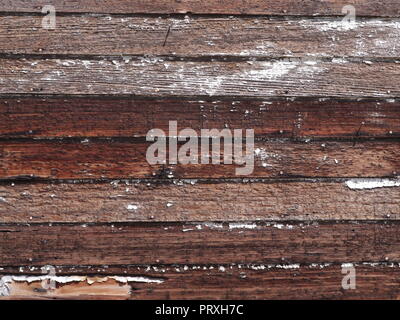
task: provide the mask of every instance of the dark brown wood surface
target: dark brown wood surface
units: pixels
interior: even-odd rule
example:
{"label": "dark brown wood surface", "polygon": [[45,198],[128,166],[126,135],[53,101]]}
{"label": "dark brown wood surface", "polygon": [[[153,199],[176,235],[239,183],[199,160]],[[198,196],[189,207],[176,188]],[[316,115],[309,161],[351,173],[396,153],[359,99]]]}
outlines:
{"label": "dark brown wood surface", "polygon": [[[222,164],[224,153],[221,147],[221,161],[220,165],[212,164],[200,164],[201,156],[211,156],[211,151],[202,154],[199,146],[198,164],[184,164],[170,165],[170,163],[150,165],[146,157],[147,150],[152,142],[139,142],[127,140],[106,139],[93,141],[87,140],[78,141],[70,140],[8,140],[0,141],[0,154],[2,158],[0,172],[0,179],[27,178],[56,179],[92,179],[109,178],[113,179],[136,178],[232,178],[239,176],[235,170],[245,166],[234,164]],[[395,177],[400,171],[399,142],[390,140],[376,141],[360,141],[353,139],[348,142],[326,141],[304,141],[296,142],[281,140],[256,142],[254,146],[254,165],[253,172],[241,174],[247,178],[254,177],[371,177]],[[243,150],[250,153],[243,145]]]}
{"label": "dark brown wood surface", "polygon": [[380,223],[357,222],[351,223],[338,222],[324,223],[314,221],[310,224],[299,222],[288,224],[262,222],[258,225],[224,224],[212,223],[208,224],[190,223],[146,223],[124,224],[119,223],[102,225],[38,224],[0,225],[0,237],[2,245],[0,253],[0,265],[11,266],[38,265],[115,265],[138,264],[204,264],[204,260],[209,264],[252,263],[274,264],[281,263],[320,263],[333,262],[337,263],[370,261],[375,262],[400,262],[400,226],[397,221]]}
{"label": "dark brown wood surface", "polygon": [[[392,0],[322,1],[196,0],[164,1],[112,0],[50,1],[0,0],[0,297],[8,299],[399,299],[400,131],[400,63],[399,46],[400,4]],[[255,129],[255,171],[248,176],[236,176],[235,165],[149,165],[145,156],[149,143],[144,139],[149,130],[157,128],[168,131],[168,121],[177,121],[179,129]],[[42,6],[55,5],[56,29],[42,29]],[[51,265],[56,268],[55,290],[43,289],[41,267]],[[355,267],[357,288],[349,291],[342,288],[342,267]],[[355,24],[343,22],[345,5],[355,6]]]}
{"label": "dark brown wood surface", "polygon": [[355,138],[371,137],[380,138],[400,136],[400,105],[398,100],[360,100],[310,99],[295,100],[279,99],[254,100],[232,99],[223,100],[213,99],[198,100],[177,98],[155,99],[143,99],[131,97],[110,97],[106,98],[92,97],[37,97],[8,97],[0,99],[0,138],[99,137],[144,137],[152,128],[159,128],[168,133],[169,120],[177,121],[178,129],[191,128],[199,132],[202,128],[214,129],[241,129],[252,128],[257,137],[287,138]]}
{"label": "dark brown wood surface", "polygon": [[[222,265],[128,266],[117,268],[111,266],[83,267],[69,267],[57,268],[57,272],[64,281],[73,277],[82,277],[78,280],[65,283],[57,283],[56,290],[43,290],[40,280],[32,281],[41,275],[39,268],[23,269],[31,282],[17,280],[21,273],[18,269],[7,268],[7,275],[14,274],[17,278],[9,283],[9,288],[16,298],[28,299],[33,297],[39,299],[203,299],[208,299],[212,297],[219,297],[223,299],[354,299],[399,299],[400,294],[399,289],[400,270],[397,264],[388,263],[374,264],[354,264],[357,277],[357,290],[343,290],[341,286],[342,276],[341,265],[309,265],[303,266],[280,264],[274,266],[258,264],[248,265]],[[114,280],[115,275],[124,276],[127,271],[133,279],[125,284]],[[149,282],[156,280],[162,283]],[[97,277],[87,275],[97,274]]]}

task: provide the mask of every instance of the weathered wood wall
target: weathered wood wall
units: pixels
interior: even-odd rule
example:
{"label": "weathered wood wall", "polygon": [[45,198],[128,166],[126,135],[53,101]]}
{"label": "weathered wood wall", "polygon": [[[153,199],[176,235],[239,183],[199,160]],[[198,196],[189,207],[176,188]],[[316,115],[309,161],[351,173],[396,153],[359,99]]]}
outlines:
{"label": "weathered wood wall", "polygon": [[[160,1],[116,0],[46,1],[0,0],[0,296],[5,299],[47,298],[114,299],[399,299],[400,291],[400,4],[395,1],[294,0],[262,1],[256,0]],[[170,119],[178,122],[178,129],[255,129],[255,168],[247,178],[235,176],[235,165],[149,165],[146,160],[146,133],[153,128],[167,130]],[[56,29],[42,29],[42,6],[51,4],[56,8]],[[342,289],[342,266],[356,267],[356,290]],[[356,10],[356,24],[343,23],[342,7],[352,4]],[[57,274],[49,277],[40,271],[44,265],[54,266]],[[42,280],[55,280],[56,289],[43,289]]]}

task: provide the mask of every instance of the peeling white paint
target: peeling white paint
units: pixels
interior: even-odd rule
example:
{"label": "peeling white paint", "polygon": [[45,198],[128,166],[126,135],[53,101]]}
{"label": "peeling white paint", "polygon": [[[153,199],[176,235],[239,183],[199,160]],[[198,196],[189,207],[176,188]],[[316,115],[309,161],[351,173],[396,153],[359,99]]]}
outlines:
{"label": "peeling white paint", "polygon": [[147,277],[138,276],[132,277],[115,276],[111,276],[107,278],[110,278],[116,280],[117,282],[124,283],[132,282],[151,283],[155,283],[160,284],[164,282],[164,280],[158,279],[154,279]]}
{"label": "peeling white paint", "polygon": [[300,267],[300,265],[298,264],[289,264],[287,265],[278,265],[274,266],[277,268],[284,269],[299,269]]}
{"label": "peeling white paint", "polygon": [[268,223],[267,226],[271,226],[278,229],[294,229],[294,225],[286,224],[273,223],[273,224]]}
{"label": "peeling white paint", "polygon": [[128,209],[126,210],[133,211],[134,211],[138,209],[138,206],[137,205],[129,204],[128,204],[126,208]]}
{"label": "peeling white paint", "polygon": [[254,69],[247,72],[247,75],[254,77],[258,79],[276,79],[281,77],[287,74],[292,70],[298,66],[298,62],[282,61],[270,62],[260,62],[261,69]]}
{"label": "peeling white paint", "polygon": [[[265,265],[262,264],[258,265],[247,265],[246,267],[253,270],[261,270],[277,268],[280,269],[298,269],[300,268],[300,264],[271,264]],[[241,267],[243,267],[242,265]]]}
{"label": "peeling white paint", "polygon": [[400,267],[400,263],[387,263],[383,264],[378,262],[365,262],[361,264],[364,265],[365,265],[373,267],[378,267],[382,265],[384,265],[386,267],[394,268],[396,267]]}
{"label": "peeling white paint", "polygon": [[352,179],[345,182],[346,186],[351,189],[354,190],[371,189],[389,187],[399,187],[400,185],[400,179]]}
{"label": "peeling white paint", "polygon": [[340,31],[346,31],[357,28],[360,24],[356,22],[350,22],[338,20],[336,21],[315,21],[308,19],[307,20],[303,20],[299,21],[299,24],[306,28],[314,28],[318,30],[323,32],[335,30]]}
{"label": "peeling white paint", "polygon": [[254,223],[229,223],[229,229],[256,229],[257,227],[258,226]]}
{"label": "peeling white paint", "polygon": [[[196,229],[201,230],[205,227],[212,229],[227,229],[231,230],[238,229],[255,229],[259,227],[260,226],[253,222],[229,222],[225,228],[223,223],[204,222],[204,223],[199,224],[195,225]],[[265,226],[280,229],[294,229],[295,227],[294,225],[278,223],[274,222],[269,222],[265,224]]]}
{"label": "peeling white paint", "polygon": [[44,280],[48,280],[53,281],[60,284],[65,284],[75,282],[82,282],[86,281],[90,285],[94,283],[99,283],[109,281],[107,280],[112,279],[119,283],[123,283],[125,284],[130,282],[151,283],[161,284],[165,281],[161,279],[154,279],[149,277],[137,276],[114,276],[98,277],[76,276],[51,276],[47,275],[37,276],[21,276],[8,275],[0,277],[0,296],[6,296],[10,295],[10,285],[14,282],[24,282],[28,283],[36,282],[40,282]]}
{"label": "peeling white paint", "polygon": [[20,282],[25,282],[29,283],[47,280],[55,281],[57,283],[64,284],[72,282],[79,282],[87,280],[87,276],[55,276],[44,275],[40,276],[5,276],[1,279],[5,282],[13,282],[11,281]]}
{"label": "peeling white paint", "polygon": [[[86,282],[90,285],[97,283],[105,282],[111,279],[119,283],[126,284],[132,282],[162,284],[165,280],[156,277],[134,276],[94,276],[90,277],[86,276],[53,276],[45,275],[37,276],[15,275],[5,275],[0,278],[0,296],[9,296],[12,292],[12,286],[13,282],[27,282],[25,283],[39,282],[45,280],[52,280],[60,284],[65,284],[75,282]],[[209,270],[215,270],[224,273],[227,269],[234,270],[232,269],[243,270],[247,269],[257,271],[267,271],[273,269],[293,270],[302,268],[321,269],[332,266],[335,267],[332,263],[313,263],[304,265],[296,264],[237,264],[204,266],[200,265],[196,266],[186,266],[162,267],[158,268],[154,266],[147,266],[137,267],[137,270],[143,270],[147,272],[160,272],[164,273],[168,271],[181,273],[182,272],[194,270],[203,270],[209,272]],[[344,268],[363,266],[378,267],[383,266],[393,268],[400,268],[400,263],[396,262],[364,262],[360,263],[350,262],[344,262],[339,265]]]}
{"label": "peeling white paint", "polygon": [[310,264],[309,267],[312,268],[318,268],[322,269],[331,265],[331,263],[322,263],[318,264],[316,263],[312,263],[314,264]]}
{"label": "peeling white paint", "polygon": [[199,224],[195,227],[200,230],[203,226],[207,227],[211,229],[222,229],[224,228],[222,223],[210,223],[209,222],[205,223]]}
{"label": "peeling white paint", "polygon": [[342,263],[341,266],[343,268],[349,268],[354,267],[353,263]]}
{"label": "peeling white paint", "polygon": [[10,281],[8,276],[3,276],[5,277],[0,278],[0,296],[9,296],[10,294],[10,289],[9,285],[8,285]]}

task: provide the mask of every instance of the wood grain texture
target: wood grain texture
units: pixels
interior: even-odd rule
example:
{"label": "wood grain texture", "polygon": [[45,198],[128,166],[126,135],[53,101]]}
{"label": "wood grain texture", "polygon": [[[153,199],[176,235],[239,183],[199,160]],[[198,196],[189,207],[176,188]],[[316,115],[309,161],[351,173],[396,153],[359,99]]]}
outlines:
{"label": "wood grain texture", "polygon": [[[121,1],[117,0],[110,0],[102,1],[100,6],[96,0],[82,0],[78,2],[65,0],[52,0],[51,4],[55,6],[57,12],[88,13],[183,13],[210,14],[257,14],[280,15],[342,15],[342,8],[350,3],[347,0],[330,0],[322,2],[318,0],[308,0],[299,2],[295,0],[282,0],[278,1],[270,0],[266,1],[256,0],[210,0],[206,1],[196,0],[156,0],[152,1],[130,0]],[[355,5],[358,15],[363,16],[400,16],[400,10],[396,1],[390,0],[381,0],[378,5],[375,0],[355,0],[349,4]],[[31,1],[19,0],[2,0],[0,3],[0,11],[7,12],[41,12],[41,8],[49,3],[43,0],[35,0]]]}
{"label": "wood grain texture", "polygon": [[226,127],[233,129],[253,128],[256,136],[285,138],[362,137],[400,137],[400,105],[398,100],[382,101],[344,101],[328,99],[284,100],[237,100],[233,99],[221,100],[202,100],[164,99],[115,98],[32,97],[0,98],[0,137],[15,138],[82,137],[144,137],[149,130],[156,128],[168,131],[168,124],[171,119],[177,121],[178,129],[191,128],[198,131],[204,128],[221,130]]}
{"label": "wood grain texture", "polygon": [[190,57],[217,56],[250,56],[279,58],[280,57],[362,57],[367,58],[386,57],[395,58],[399,57],[398,47],[400,43],[399,20],[389,20],[375,19],[371,20],[359,19],[354,26],[342,21],[342,17],[313,19],[290,19],[286,20],[266,18],[215,17],[173,18],[92,16],[77,17],[65,16],[57,17],[57,26],[55,30],[42,29],[42,16],[4,16],[0,20],[0,52],[14,54],[38,54],[113,55],[172,55]]}
{"label": "wood grain texture", "polygon": [[[104,268],[100,266],[89,267],[63,268],[57,273],[64,277],[81,276],[83,280],[64,284],[56,283],[56,290],[43,290],[40,281],[11,281],[8,285],[10,295],[1,297],[0,299],[153,299],[251,299],[400,299],[399,287],[400,269],[397,264],[382,264],[372,265],[366,264],[354,265],[356,272],[356,290],[343,290],[341,284],[343,277],[341,265],[321,266],[301,266],[294,268],[288,267],[284,264],[275,266],[253,265],[228,265],[186,266],[182,265],[172,266],[152,266],[110,267]],[[135,277],[144,277],[143,282],[132,281],[125,284],[116,282],[112,277],[116,275]],[[25,276],[30,280],[42,274],[29,271],[30,267],[23,268],[23,273],[18,271],[13,275],[19,277]],[[162,283],[144,282],[148,279],[162,279]],[[13,276],[3,271],[2,277]]]}
{"label": "wood grain texture", "polygon": [[362,97],[392,98],[400,95],[400,64],[393,62],[383,62],[368,64],[337,61],[299,60],[287,61],[209,62],[167,61],[162,58],[138,58],[127,63],[122,59],[108,60],[34,59],[18,59],[2,58],[0,62],[0,93],[7,94],[39,93],[46,94],[97,94],[101,95],[122,94],[130,94],[150,96],[243,96],[267,98],[276,96],[293,97],[304,97],[308,96],[323,97],[331,96],[339,98]]}
{"label": "wood grain texture", "polygon": [[343,182],[303,182],[293,181],[289,182],[277,181],[242,183],[236,182],[214,183],[201,183],[194,180],[182,181],[173,180],[170,184],[155,182],[112,181],[111,183],[3,183],[0,187],[0,223],[15,223],[76,222],[86,223],[95,222],[110,223],[114,222],[153,221],[171,222],[176,221],[201,221],[205,222],[220,221],[248,221],[250,226],[252,221],[263,220],[281,221],[358,220],[400,220],[400,199],[399,188],[378,188],[367,190],[352,190]]}
{"label": "wood grain texture", "polygon": [[376,262],[383,261],[396,262],[400,261],[400,224],[396,222],[374,223],[351,223],[337,222],[320,224],[315,222],[311,224],[298,223],[287,225],[262,223],[256,227],[235,227],[217,224],[199,224],[161,223],[111,224],[101,225],[50,225],[44,224],[4,225],[0,226],[0,266],[43,265],[108,265],[141,264],[207,264],[260,263],[268,264],[281,263],[319,263],[334,262],[338,263],[351,262]]}
{"label": "wood grain texture", "polygon": [[[221,148],[221,164],[211,164],[210,156],[212,152],[204,153],[199,149],[199,155],[209,156],[209,164],[201,164],[198,156],[198,164],[185,164],[169,165],[169,155],[166,154],[167,163],[150,165],[146,158],[146,153],[152,142],[136,142],[128,140],[119,141],[110,139],[89,141],[83,140],[77,142],[73,140],[5,140],[0,142],[0,178],[5,179],[23,178],[62,179],[92,179],[109,178],[113,179],[136,178],[233,178],[241,176],[235,169],[245,166],[234,164],[222,164],[222,159],[226,155]],[[399,141],[371,141],[357,142],[357,140],[345,142],[328,141],[324,142],[314,141],[294,142],[282,140],[274,140],[263,142],[256,142],[254,146],[254,166],[252,172],[250,168],[253,164],[250,158],[247,165],[250,171],[241,175],[248,178],[253,177],[265,178],[274,177],[384,177],[396,176],[400,171],[400,160],[398,156],[400,148]],[[243,144],[243,149],[250,155],[251,152]]]}
{"label": "wood grain texture", "polygon": [[[164,0],[51,1],[0,0],[0,293],[1,299],[390,299],[399,299],[400,247],[400,140],[400,55],[400,7],[397,1],[348,0],[267,0]],[[187,164],[150,166],[146,160],[146,133],[155,127],[167,131],[170,120],[178,122],[178,129],[255,129],[255,169],[249,176],[237,176],[237,165]],[[54,4],[57,16],[55,31],[42,29],[42,6]],[[56,266],[56,290],[43,290],[41,266]],[[343,265],[356,267],[357,290],[342,290]],[[351,25],[342,22],[346,4],[356,7],[356,23]]]}

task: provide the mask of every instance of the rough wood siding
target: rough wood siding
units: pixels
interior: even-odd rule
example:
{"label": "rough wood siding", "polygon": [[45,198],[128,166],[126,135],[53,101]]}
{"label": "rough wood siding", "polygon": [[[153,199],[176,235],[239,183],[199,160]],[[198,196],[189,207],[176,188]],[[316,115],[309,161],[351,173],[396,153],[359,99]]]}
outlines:
{"label": "rough wood siding", "polygon": [[309,224],[302,223],[288,224],[260,223],[256,224],[230,223],[226,225],[217,223],[203,224],[191,224],[150,222],[146,223],[77,225],[25,225],[1,226],[1,239],[4,246],[2,250],[2,262],[8,266],[17,266],[30,264],[71,265],[117,265],[136,264],[154,265],[158,261],[163,264],[204,264],[204,260],[209,264],[253,263],[257,262],[265,264],[295,263],[302,264],[323,263],[327,262],[338,263],[345,261],[398,261],[400,257],[398,246],[400,235],[398,222],[378,223],[354,223],[348,222],[334,223],[316,222]]}
{"label": "rough wood siding", "polygon": [[[163,176],[167,178],[232,178],[236,177],[235,169],[244,166],[234,165],[226,165],[204,164],[150,165],[146,160],[146,151],[151,143],[112,140],[90,141],[65,141],[61,140],[39,141],[12,140],[2,142],[0,149],[3,167],[0,171],[0,178],[7,179],[25,177],[51,179],[80,179],[85,178],[89,179],[104,178],[116,179],[133,178],[149,178]],[[287,177],[368,177],[395,176],[400,166],[400,159],[398,155],[399,148],[393,140],[383,141],[362,141],[352,140],[348,142],[306,142],[292,142],[281,140],[255,143],[255,159],[253,172],[247,175],[248,178]],[[199,157],[204,154],[199,149]]]}
{"label": "rough wood siding", "polygon": [[[73,222],[131,222],[135,221],[184,222],[211,222],[215,221],[232,222],[240,221],[246,225],[246,221],[275,221],[280,226],[282,221],[334,221],[338,220],[355,221],[378,220],[383,221],[400,219],[398,207],[400,196],[397,188],[356,189],[353,185],[365,179],[290,179],[284,178],[279,180],[259,179],[249,182],[242,179],[231,180],[181,179],[171,179],[167,181],[162,179],[132,180],[118,180],[98,182],[89,181],[15,182],[6,182],[0,185],[0,196],[4,202],[0,210],[0,223],[16,222],[20,223]],[[400,181],[385,179],[380,182],[400,184]]]}
{"label": "rough wood siding", "polygon": [[[270,1],[249,0],[169,1],[108,0],[52,1],[57,13],[56,30],[46,30],[41,27],[43,1],[0,1],[0,296],[5,299],[300,299],[399,299],[400,269],[400,159],[400,5],[394,1],[359,0],[352,4],[356,7],[356,24],[342,24],[344,0]],[[168,120],[177,120],[178,129],[255,129],[255,170],[248,176],[236,176],[235,165],[149,165],[146,160],[146,133],[156,127],[168,132]],[[356,269],[356,290],[342,288],[342,266]],[[43,274],[41,268],[49,264],[55,268],[56,275]],[[55,281],[55,289],[43,289],[43,280]]]}
{"label": "rough wood siding", "polygon": [[111,95],[126,94],[155,97],[181,96],[198,97],[218,96],[223,98],[230,97],[270,98],[285,97],[383,98],[390,99],[400,95],[400,85],[399,62],[392,61],[363,63],[363,61],[344,61],[340,59],[291,58],[277,61],[243,61],[243,57],[238,61],[182,61],[175,58],[133,58],[129,61],[119,57],[112,58],[84,59],[32,57],[21,59],[14,57],[10,58],[0,58],[0,67],[2,79],[0,94],[30,94],[34,93],[49,94]]}
{"label": "rough wood siding", "polygon": [[[57,19],[57,32],[41,28],[42,16],[20,16],[4,17],[0,22],[0,37],[5,40],[0,44],[0,48],[4,53],[39,54],[112,55],[168,55],[182,57],[244,57],[311,57],[356,57],[361,58],[398,57],[397,40],[400,36],[400,19],[360,19],[356,25],[347,27],[329,18],[295,18],[283,19],[263,16],[254,18],[230,17],[203,17],[191,16],[171,18],[165,17],[74,16],[62,16]],[[23,34],[20,28],[24,28]]]}
{"label": "rough wood siding", "polygon": [[298,139],[317,138],[321,139],[344,138],[358,140],[364,138],[398,138],[400,134],[400,103],[398,99],[380,100],[368,100],[364,99],[344,100],[322,98],[300,99],[283,98],[269,99],[227,99],[221,100],[210,98],[199,100],[176,98],[156,98],[150,99],[127,97],[109,97],[105,98],[81,97],[65,97],[61,99],[53,97],[40,98],[19,96],[0,99],[0,133],[2,137],[13,138],[52,138],[78,137],[83,139],[93,137],[145,137],[148,131],[154,128],[159,128],[167,132],[169,119],[175,119],[179,129],[190,127],[197,131],[203,128],[220,128],[227,127],[232,129],[253,128],[256,138],[289,138]]}
{"label": "rough wood siding", "polygon": [[[383,297],[390,299],[399,299],[399,266],[383,263],[379,265],[369,263],[353,264],[357,269],[357,290],[343,290],[341,286],[342,277],[341,270],[341,265],[329,264],[304,266],[280,264],[274,266],[259,264],[213,265],[186,265],[168,266],[164,265],[150,266],[98,267],[57,267],[57,273],[62,273],[62,277],[57,278],[57,288],[44,294],[41,284],[41,273],[36,269],[32,271],[24,269],[24,275],[30,275],[22,278],[18,272],[13,275],[8,283],[8,290],[13,293],[12,298],[64,299],[68,298],[75,299],[209,299],[213,297],[225,299],[297,299],[301,298],[308,299],[379,299]],[[130,278],[122,276],[116,278],[114,274],[123,274],[129,272]],[[96,274],[97,276],[82,276],[82,274]],[[6,270],[12,273],[12,268]]]}

